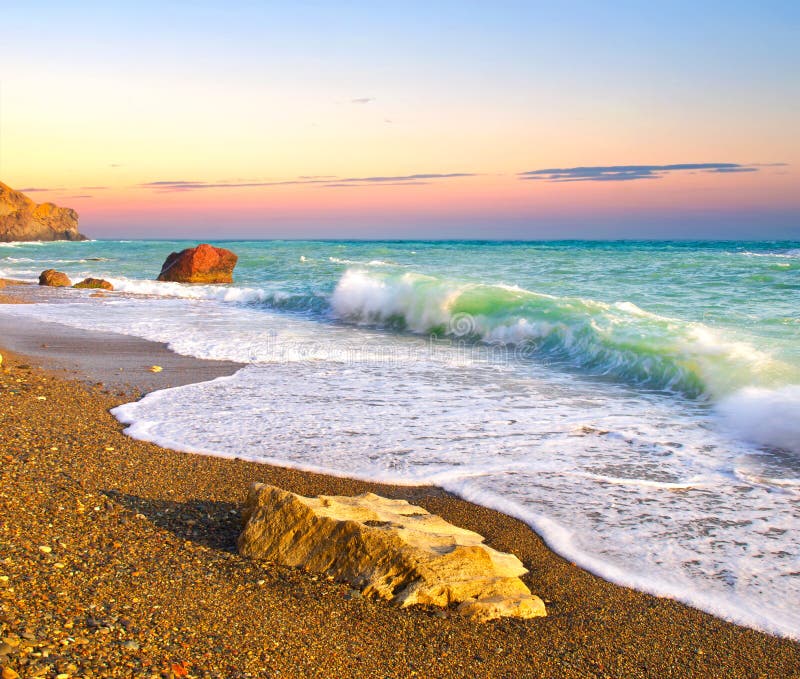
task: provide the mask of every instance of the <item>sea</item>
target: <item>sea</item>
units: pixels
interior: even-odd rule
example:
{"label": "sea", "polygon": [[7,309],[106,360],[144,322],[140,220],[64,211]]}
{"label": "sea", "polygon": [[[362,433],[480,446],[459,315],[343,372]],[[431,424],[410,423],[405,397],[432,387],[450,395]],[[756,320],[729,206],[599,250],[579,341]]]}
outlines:
{"label": "sea", "polygon": [[234,285],[189,285],[154,281],[166,256],[196,241],[107,241],[0,244],[0,276],[35,281],[42,269],[57,268],[76,280],[88,276],[107,278],[119,292],[101,299],[76,289],[50,303],[0,306],[0,312],[165,342],[178,354],[244,363],[233,376],[148,394],[113,411],[130,436],[179,450],[226,456],[394,484],[432,484],[525,521],[559,554],[607,580],[684,602],[737,623],[800,640],[800,242],[587,242],[234,241],[213,243],[238,253]]}

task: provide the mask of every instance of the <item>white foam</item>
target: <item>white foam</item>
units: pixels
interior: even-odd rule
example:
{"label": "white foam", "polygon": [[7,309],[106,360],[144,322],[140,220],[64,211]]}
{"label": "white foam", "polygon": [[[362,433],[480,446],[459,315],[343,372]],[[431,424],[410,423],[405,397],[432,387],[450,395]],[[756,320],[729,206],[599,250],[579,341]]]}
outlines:
{"label": "white foam", "polygon": [[247,303],[262,303],[271,299],[270,293],[263,289],[259,288],[213,285],[186,285],[179,283],[123,278],[110,277],[106,278],[113,284],[116,290],[133,294],[141,295],[201,300],[213,300],[226,302]]}
{"label": "white foam", "polygon": [[773,389],[750,387],[742,389],[721,401],[717,408],[729,428],[743,438],[759,445],[781,448],[800,454],[800,385],[790,385]]}
{"label": "white foam", "polygon": [[[581,547],[580,534],[569,527],[572,523],[567,519],[561,523],[544,514],[524,508],[503,496],[472,488],[470,483],[442,483],[445,489],[468,500],[510,515],[527,523],[545,540],[549,547],[569,560],[611,582],[663,597],[675,599],[738,624],[794,639],[800,639],[797,617],[791,607],[773,606],[764,607],[757,602],[750,600],[736,592],[721,592],[718,587],[705,588],[690,579],[664,571],[648,569],[639,572],[630,564],[615,563],[598,557],[596,551]],[[670,549],[666,544],[657,547],[669,555]],[[757,573],[750,574],[757,578]]]}
{"label": "white foam", "polygon": [[795,258],[800,257],[800,249],[789,249],[781,252],[757,252],[745,251],[738,253],[744,256],[760,258],[760,257],[771,258]]}
{"label": "white foam", "polygon": [[47,258],[43,259],[34,259],[25,257],[21,258],[16,258],[8,256],[4,260],[13,263],[20,263],[61,264],[88,263],[91,261],[109,261],[107,260],[98,258],[98,260],[92,259],[51,259]]}
{"label": "white foam", "polygon": [[344,259],[331,256],[327,259],[332,263],[361,266],[402,266],[396,263],[377,259],[366,261],[361,261],[348,259]]}
{"label": "white foam", "polygon": [[402,317],[410,331],[425,333],[434,327],[447,324],[450,317],[449,307],[451,300],[461,292],[459,288],[448,289],[439,285],[425,290],[426,294],[420,294],[418,287],[420,283],[430,282],[435,283],[436,279],[412,273],[407,273],[398,278],[387,280],[357,269],[348,269],[338,283],[332,296],[331,302],[334,313],[340,318],[356,322],[377,323],[393,317]]}
{"label": "white foam", "polygon": [[10,241],[8,242],[0,242],[0,247],[15,248],[23,246],[39,246],[46,245],[46,242],[40,241]]}

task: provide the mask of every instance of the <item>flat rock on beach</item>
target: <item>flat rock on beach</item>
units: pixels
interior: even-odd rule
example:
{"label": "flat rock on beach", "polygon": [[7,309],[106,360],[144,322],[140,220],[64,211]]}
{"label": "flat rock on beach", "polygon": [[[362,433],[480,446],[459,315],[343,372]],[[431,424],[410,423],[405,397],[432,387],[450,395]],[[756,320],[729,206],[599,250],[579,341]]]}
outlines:
{"label": "flat rock on beach", "polygon": [[365,595],[389,600],[402,606],[429,605],[444,607],[458,603],[457,611],[477,622],[503,616],[527,618],[546,616],[545,606],[520,579],[528,571],[513,554],[498,552],[485,544],[482,536],[454,525],[402,499],[389,499],[370,493],[353,496],[326,496],[307,498],[269,485],[254,483],[250,487],[243,515],[243,529],[238,541],[239,553],[252,558],[308,569],[354,585]]}

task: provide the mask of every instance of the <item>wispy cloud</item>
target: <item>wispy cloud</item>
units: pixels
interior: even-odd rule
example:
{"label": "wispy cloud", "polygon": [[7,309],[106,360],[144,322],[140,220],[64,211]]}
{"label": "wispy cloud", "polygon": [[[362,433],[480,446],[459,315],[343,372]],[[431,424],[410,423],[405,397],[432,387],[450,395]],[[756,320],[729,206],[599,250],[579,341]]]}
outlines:
{"label": "wispy cloud", "polygon": [[350,100],[350,103],[355,104],[368,104],[376,100],[374,97],[362,97],[358,98],[354,98]]}
{"label": "wispy cloud", "polygon": [[79,187],[83,190],[106,190],[110,187],[106,186],[82,186],[84,187]]}
{"label": "wispy cloud", "polygon": [[347,178],[339,181],[350,182],[363,182],[372,183],[395,182],[402,182],[420,180],[442,179],[472,177],[477,175],[470,173],[446,173],[442,174],[432,173],[420,173],[418,174],[395,176],[376,176],[356,178]]}
{"label": "wispy cloud", "polygon": [[61,188],[37,187],[26,187],[18,190],[23,193],[46,192],[54,192],[64,190]]}
{"label": "wispy cloud", "polygon": [[706,172],[711,173],[737,173],[756,172],[760,169],[756,167],[722,167],[706,170]]}
{"label": "wispy cloud", "polygon": [[255,182],[236,182],[218,181],[212,182],[193,180],[161,180],[140,184],[138,188],[142,188],[167,192],[268,187],[296,185],[318,185],[328,188],[383,185],[395,186],[400,185],[420,185],[447,179],[472,177],[477,175],[470,173],[417,173],[408,175],[349,177],[324,176],[308,175],[289,180]]}
{"label": "wispy cloud", "polygon": [[201,190],[223,188],[248,188],[274,186],[313,183],[317,183],[322,180],[296,180],[265,182],[213,182],[189,180],[159,180],[138,185],[143,188],[148,188],[166,191],[178,191]]}
{"label": "wispy cloud", "polygon": [[[343,182],[341,183],[329,183],[324,185],[325,188],[355,188],[367,186],[370,186],[370,183]],[[399,181],[395,182],[387,182],[381,184],[384,186],[418,186],[431,184],[433,182],[427,181]]]}
{"label": "wispy cloud", "polygon": [[[551,182],[610,181],[632,181],[644,179],[658,179],[675,172],[730,173],[755,172],[759,171],[759,164],[721,163],[680,163],[682,164],[649,165],[584,166],[565,168],[548,168],[519,173],[518,177],[523,180],[541,180]],[[782,162],[770,165],[784,165]]]}

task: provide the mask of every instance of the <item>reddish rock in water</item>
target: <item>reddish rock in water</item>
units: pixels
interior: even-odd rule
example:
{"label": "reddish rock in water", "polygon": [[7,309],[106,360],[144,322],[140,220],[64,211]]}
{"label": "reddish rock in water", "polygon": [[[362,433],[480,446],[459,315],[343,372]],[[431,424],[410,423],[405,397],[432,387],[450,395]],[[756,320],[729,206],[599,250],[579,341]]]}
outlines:
{"label": "reddish rock in water", "polygon": [[112,284],[106,280],[93,278],[87,278],[73,286],[74,288],[87,289],[94,289],[115,290]]}
{"label": "reddish rock in water", "polygon": [[196,247],[172,253],[166,259],[157,280],[164,281],[190,283],[233,283],[233,270],[238,260],[237,255],[228,250],[212,246],[208,244],[201,244]]}
{"label": "reddish rock in water", "polygon": [[39,285],[43,286],[60,287],[69,287],[72,285],[70,279],[65,273],[57,271],[53,269],[49,269],[41,272],[39,279]]}

